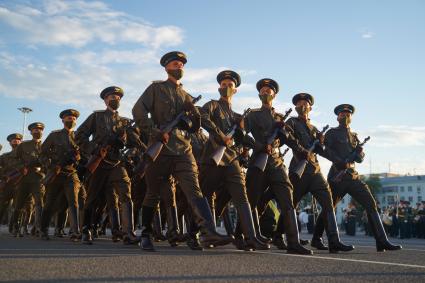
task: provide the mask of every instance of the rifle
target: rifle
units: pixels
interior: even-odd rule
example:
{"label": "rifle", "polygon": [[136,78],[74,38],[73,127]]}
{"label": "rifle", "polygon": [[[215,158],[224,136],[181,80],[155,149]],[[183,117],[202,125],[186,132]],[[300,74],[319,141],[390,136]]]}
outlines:
{"label": "rifle", "polygon": [[[370,140],[370,136],[369,136],[365,138],[363,142],[358,144],[357,146],[349,155],[345,160],[345,163],[351,163],[355,160],[357,153],[356,151],[358,147],[362,147],[365,144]],[[333,182],[337,183],[341,181],[343,176],[347,173],[348,168],[346,169],[340,170],[332,179]]]}
{"label": "rifle", "polygon": [[[160,141],[156,141],[147,148],[142,157],[140,161],[135,168],[133,174],[133,178],[143,178],[145,172],[148,165],[156,160],[162,150],[164,143]],[[187,115],[186,111],[183,111],[177,115],[172,121],[160,128],[160,131],[164,133],[169,133],[175,129],[179,124],[183,120],[187,120]],[[202,97],[200,94],[199,96],[193,99],[192,102],[194,104],[198,102]]]}
{"label": "rifle", "polygon": [[[212,155],[211,158],[215,163],[218,166],[222,159],[225,151],[227,147],[224,145],[220,145],[215,151]],[[234,124],[231,129],[226,135],[227,138],[233,138],[234,135],[238,126],[237,124]],[[249,108],[245,110],[241,118],[241,119],[245,119],[245,118],[251,111],[251,109]]]}
{"label": "rifle", "polygon": [[[258,168],[259,168],[263,173],[266,167],[269,155],[269,154],[264,152],[260,152],[255,159],[253,165]],[[278,133],[284,129],[282,128],[275,128],[273,132],[269,138],[267,140],[267,145],[272,145],[277,137]],[[292,107],[285,112],[285,114],[282,119],[282,122],[284,122],[292,111]]]}
{"label": "rifle", "polygon": [[50,170],[43,179],[42,182],[43,185],[46,186],[52,183],[60,173],[63,167],[64,167],[71,164],[75,164],[79,161],[80,157],[80,155],[78,147],[75,148],[66,152],[62,155],[62,160],[56,165],[55,166],[54,170]]}
{"label": "rifle", "polygon": [[[294,170],[293,171],[294,174],[298,176],[298,178],[301,178],[305,170],[307,163],[308,165],[308,160],[304,159],[303,159],[296,165]],[[319,139],[315,139],[313,143],[308,150],[308,153],[311,154],[314,150],[316,146],[320,143],[320,141]],[[322,131],[317,134],[322,135],[327,131],[327,130],[329,127],[329,125],[326,125],[322,130]]]}
{"label": "rifle", "polygon": [[113,132],[106,141],[101,144],[95,151],[96,153],[91,156],[86,165],[86,169],[92,174],[94,173],[100,164],[105,158],[109,151],[113,148],[121,148],[125,145],[122,141],[123,136],[126,134],[126,130],[131,127],[134,122],[133,120],[129,120],[131,121],[121,128],[119,132]]}

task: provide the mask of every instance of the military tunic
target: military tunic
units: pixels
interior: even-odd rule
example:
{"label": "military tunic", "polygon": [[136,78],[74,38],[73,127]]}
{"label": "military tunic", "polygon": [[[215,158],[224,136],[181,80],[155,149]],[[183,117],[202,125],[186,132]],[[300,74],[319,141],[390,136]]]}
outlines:
{"label": "military tunic", "polygon": [[[0,156],[0,178],[2,178],[8,174],[16,170],[20,170],[20,163],[17,157],[16,153],[17,153],[16,149],[12,149],[12,151],[5,153]],[[14,198],[19,180],[15,183],[8,183],[3,189],[0,193],[0,224],[6,211],[10,203]]]}

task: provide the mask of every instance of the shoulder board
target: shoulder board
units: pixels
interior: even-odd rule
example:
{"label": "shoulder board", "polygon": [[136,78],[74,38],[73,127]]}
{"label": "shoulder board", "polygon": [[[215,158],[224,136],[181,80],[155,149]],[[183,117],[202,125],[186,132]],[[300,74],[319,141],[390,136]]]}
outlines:
{"label": "shoulder board", "polygon": [[251,112],[258,112],[262,110],[261,108],[255,108],[251,109]]}
{"label": "shoulder board", "polygon": [[96,113],[102,113],[106,111],[107,110],[96,110],[92,112]]}
{"label": "shoulder board", "polygon": [[152,81],[152,84],[157,84],[165,82],[164,80],[156,80]]}
{"label": "shoulder board", "polygon": [[62,131],[62,129],[58,129],[60,130],[54,130],[50,133],[58,133]]}

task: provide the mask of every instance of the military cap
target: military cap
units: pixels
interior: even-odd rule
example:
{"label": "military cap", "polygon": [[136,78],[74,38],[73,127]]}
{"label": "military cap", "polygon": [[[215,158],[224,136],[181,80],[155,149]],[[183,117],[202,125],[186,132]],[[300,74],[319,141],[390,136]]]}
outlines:
{"label": "military cap", "polygon": [[62,111],[59,116],[62,119],[67,116],[73,116],[77,118],[78,118],[80,114],[77,110],[71,109],[65,109],[67,110]]}
{"label": "military cap", "polygon": [[259,80],[256,85],[257,90],[260,91],[263,87],[267,86],[274,90],[275,93],[277,94],[279,91],[279,86],[277,82],[273,80],[268,78],[264,78],[264,79]]}
{"label": "military cap", "polygon": [[354,114],[355,110],[355,107],[349,104],[342,104],[335,107],[334,112],[337,115],[339,115],[339,113],[344,112],[350,112],[348,113]]}
{"label": "military cap", "polygon": [[18,133],[14,133],[7,136],[7,141],[10,142],[15,139],[22,140],[23,138],[24,137],[20,134]]}
{"label": "military cap", "polygon": [[241,83],[241,79],[239,74],[233,71],[229,70],[224,70],[217,75],[217,82],[220,84],[223,80],[228,79],[232,80],[235,83],[236,87],[239,87]]}
{"label": "military cap", "polygon": [[100,93],[100,97],[103,99],[109,95],[115,94],[121,96],[119,97],[123,97],[124,93],[123,89],[119,87],[115,86],[111,86],[106,88]]}
{"label": "military cap", "polygon": [[311,107],[314,103],[314,99],[313,96],[307,93],[298,93],[293,97],[292,102],[295,106],[299,100],[305,100],[310,103]]}
{"label": "military cap", "polygon": [[43,123],[39,122],[33,122],[35,123],[31,123],[28,127],[28,131],[29,130],[31,131],[32,129],[39,128],[43,130],[44,130],[45,126]]}
{"label": "military cap", "polygon": [[160,61],[161,66],[165,67],[166,65],[172,61],[176,60],[180,61],[184,64],[188,63],[187,62],[187,59],[185,54],[182,52],[177,51],[174,51],[167,53],[164,55],[162,57]]}

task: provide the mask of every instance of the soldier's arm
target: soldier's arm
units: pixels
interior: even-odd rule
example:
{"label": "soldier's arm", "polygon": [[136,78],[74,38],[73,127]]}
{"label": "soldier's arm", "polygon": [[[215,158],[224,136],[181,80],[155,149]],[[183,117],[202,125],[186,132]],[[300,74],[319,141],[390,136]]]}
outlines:
{"label": "soldier's arm", "polygon": [[358,163],[362,163],[364,159],[365,155],[365,154],[362,148],[359,147],[359,144],[360,142],[356,133],[353,133],[353,135],[357,142],[356,153],[355,157],[354,162]]}
{"label": "soldier's arm", "polygon": [[50,166],[53,152],[53,144],[55,139],[54,138],[52,133],[50,133],[42,144],[41,148],[41,152],[40,159],[43,165],[46,167]]}
{"label": "soldier's arm", "polygon": [[142,141],[140,137],[140,132],[138,128],[136,127],[129,127],[126,132],[127,132],[127,147],[132,148],[134,147],[144,152],[145,150],[146,152],[147,147]]}
{"label": "soldier's arm", "polygon": [[90,140],[90,136],[94,133],[95,129],[95,127],[96,113],[92,113],[78,128],[75,133],[75,140],[81,151],[85,154],[89,155],[93,152],[92,151]]}
{"label": "soldier's arm", "polygon": [[295,123],[293,119],[289,119],[286,123],[285,126],[285,130],[286,134],[281,142],[282,145],[285,144],[290,148],[292,149],[294,154],[302,155],[303,156],[307,154],[308,150],[308,149],[304,148],[296,137],[295,134]]}
{"label": "soldier's arm", "polygon": [[[201,114],[198,108],[200,107],[193,107],[192,111],[189,112],[189,117],[192,122],[192,126],[189,130],[188,128],[189,133],[195,133],[200,129],[201,125]],[[193,97],[186,93],[185,101],[188,101],[193,104]]]}
{"label": "soldier's arm", "polygon": [[208,102],[200,109],[201,117],[201,122],[202,126],[214,139],[218,141],[222,141],[225,137],[226,136],[213,121],[212,118],[215,108],[213,103],[212,102]]}
{"label": "soldier's arm", "polygon": [[327,159],[334,163],[337,163],[344,162],[343,158],[339,156],[337,152],[334,149],[335,138],[335,134],[333,130],[329,130],[325,135],[324,143],[325,145],[325,154]]}
{"label": "soldier's arm", "polygon": [[252,121],[252,117],[251,113],[247,115],[244,120],[244,127],[245,133],[244,137],[242,141],[242,145],[246,147],[254,149],[254,148],[258,148],[266,146],[260,143],[261,142],[255,141],[255,140],[252,136],[248,135],[252,130],[253,123]]}
{"label": "soldier's arm", "polygon": [[139,98],[135,104],[132,110],[133,118],[136,124],[142,132],[147,134],[148,136],[152,136],[158,134],[159,130],[155,128],[155,125],[152,118],[149,118],[149,114],[153,109],[155,94],[155,85],[151,84],[144,92]]}

